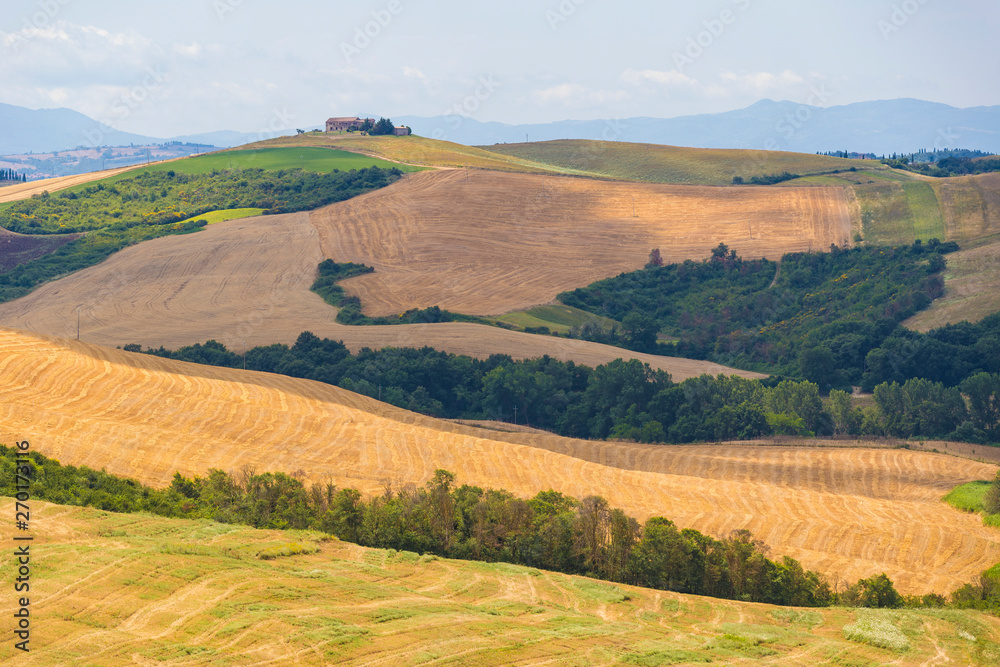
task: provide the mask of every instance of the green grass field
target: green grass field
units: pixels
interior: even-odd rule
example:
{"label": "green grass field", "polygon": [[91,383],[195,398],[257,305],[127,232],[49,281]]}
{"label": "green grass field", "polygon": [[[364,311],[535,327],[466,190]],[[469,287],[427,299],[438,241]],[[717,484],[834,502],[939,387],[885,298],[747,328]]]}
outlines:
{"label": "green grass field", "polygon": [[497,321],[513,325],[522,329],[527,328],[547,327],[550,331],[563,334],[569,333],[572,327],[592,322],[606,329],[618,324],[611,319],[595,315],[576,308],[560,304],[535,307],[526,311],[519,311],[508,313],[493,319]]}
{"label": "green grass field", "polygon": [[190,220],[205,220],[209,225],[226,221],[262,215],[265,209],[255,208],[240,208],[238,209],[230,209],[214,211],[190,218]]}
{"label": "green grass field", "polygon": [[[754,664],[825,664],[864,667],[888,664],[996,664],[1000,657],[1000,620],[980,612],[941,609],[884,611],[879,613],[879,628],[905,640],[905,648],[881,647],[857,627],[872,612],[845,608],[805,610],[712,599],[622,585],[505,564],[459,561],[402,551],[363,548],[307,531],[258,530],[206,520],[180,520],[32,502],[31,665],[100,664],[252,665],[304,664],[368,665],[469,664],[485,667],[516,664],[587,665]],[[12,638],[0,644],[0,660],[6,665],[24,661]],[[2,585],[13,591],[14,568],[5,568]],[[0,510],[13,517],[14,499],[2,498]]]}
{"label": "green grass field", "polygon": [[925,241],[934,238],[945,241],[947,233],[940,205],[932,187],[928,182],[915,182],[902,183],[903,189],[909,209],[910,216],[913,221],[915,238]]}
{"label": "green grass field", "polygon": [[991,483],[988,481],[976,481],[960,485],[944,496],[943,500],[957,509],[968,512],[980,512],[984,511],[983,499]]}

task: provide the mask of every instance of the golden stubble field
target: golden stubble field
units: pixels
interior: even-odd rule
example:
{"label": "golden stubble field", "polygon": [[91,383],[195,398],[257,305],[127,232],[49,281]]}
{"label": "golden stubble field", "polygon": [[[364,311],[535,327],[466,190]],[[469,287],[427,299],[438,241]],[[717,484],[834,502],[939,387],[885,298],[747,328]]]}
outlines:
{"label": "golden stubble field", "polygon": [[708,258],[711,249],[723,241],[746,258],[779,258],[788,251],[827,250],[832,242],[842,246],[850,244],[850,216],[843,188],[730,188],[622,183],[575,178],[480,171],[445,170],[413,174],[390,187],[312,212],[311,219],[319,233],[324,255],[339,262],[361,262],[375,267],[375,272],[343,282],[346,291],[361,298],[366,315],[387,315],[433,305],[459,312],[482,315],[498,314],[552,301],[558,293],[644,266],[652,249],[659,248],[666,262]]}
{"label": "golden stubble field", "polygon": [[333,321],[337,311],[309,290],[322,257],[317,233],[306,212],[217,223],[195,234],[160,238],[122,250],[104,262],[45,285],[17,301],[0,304],[0,325],[50,335],[75,339],[79,317],[80,340],[115,347],[135,343],[155,348],[161,345],[171,349],[214,339],[236,352],[259,345],[293,342],[302,331],[342,341],[354,352],[363,347],[431,347],[448,352],[483,358],[499,352],[520,359],[549,355],[557,359],[595,366],[620,358],[636,358],[668,372],[678,381],[705,373],[764,377],[756,373],[731,369],[709,362],[644,354],[595,343],[522,333],[479,324],[455,323],[379,326],[344,326]]}
{"label": "golden stubble field", "polygon": [[789,555],[840,583],[885,571],[903,593],[949,592],[1000,560],[1000,533],[939,500],[954,485],[995,476],[998,466],[938,454],[889,449],[710,446],[660,447],[579,441],[548,435],[491,431],[416,415],[328,385],[269,374],[191,365],[79,343],[35,337],[0,329],[0,443],[29,438],[33,448],[64,463],[90,466],[164,487],[175,472],[201,476],[213,467],[236,472],[247,464],[261,471],[303,472],[310,482],[327,480],[379,494],[386,485],[424,484],[439,467],[455,472],[458,483],[506,489],[525,497],[550,488],[577,497],[597,494],[641,520],[658,514],[717,537],[745,527],[770,544],[773,556]]}
{"label": "golden stubble field", "polygon": [[[12,641],[0,642],[0,662],[46,665],[311,665],[378,666],[446,663],[497,666],[664,664],[694,663],[807,665],[824,664],[877,665],[991,664],[1000,658],[1000,620],[979,612],[944,610],[871,611],[843,609],[793,609],[699,597],[614,584],[511,565],[457,561],[390,550],[366,549],[303,531],[256,530],[218,523],[113,513],[34,502],[32,509],[34,534],[31,603],[32,640],[29,657],[14,650]],[[842,628],[872,616],[909,644],[905,651],[883,649],[846,639]],[[0,509],[5,515],[14,512],[13,499],[2,498]],[[265,560],[261,556],[305,552]]]}

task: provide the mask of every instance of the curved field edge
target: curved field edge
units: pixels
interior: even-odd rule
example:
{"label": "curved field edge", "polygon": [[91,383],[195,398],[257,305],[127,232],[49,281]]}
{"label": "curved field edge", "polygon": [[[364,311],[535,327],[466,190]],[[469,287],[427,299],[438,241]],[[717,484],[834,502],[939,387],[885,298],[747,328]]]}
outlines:
{"label": "curved field edge", "polygon": [[549,488],[574,497],[601,495],[639,520],[659,515],[718,538],[745,527],[769,545],[773,556],[788,555],[837,582],[886,573],[903,593],[951,592],[1000,560],[1000,534],[940,502],[941,495],[958,484],[995,475],[997,467],[951,457],[900,450],[828,449],[777,447],[658,447],[572,440],[549,435],[493,432],[420,416],[328,385],[263,373],[194,365],[69,341],[42,338],[0,329],[0,441],[11,442],[30,434],[33,449],[66,464],[87,466],[166,487],[174,473],[203,476],[212,468],[236,472],[244,466],[289,473],[303,470],[307,482],[329,482],[379,494],[386,485],[424,484],[438,468],[455,471],[457,483],[507,489],[524,498]]}
{"label": "curved field edge", "polygon": [[[843,628],[856,623],[865,612],[846,609],[800,610],[710,599],[620,585],[510,565],[455,561],[390,550],[366,549],[307,532],[266,531],[216,523],[111,513],[39,502],[32,507],[37,537],[31,548],[46,564],[34,574],[41,590],[32,597],[32,665],[53,665],[87,661],[111,666],[154,661],[191,665],[239,658],[240,664],[413,664],[430,660],[473,662],[486,666],[546,662],[571,665],[662,664],[684,660],[741,661],[756,658],[787,664],[832,660],[854,664],[918,664],[941,656],[957,663],[985,663],[1000,655],[1000,620],[974,611],[897,611],[885,613],[888,624],[906,631],[911,647],[903,654],[844,639]],[[261,561],[261,552],[291,552],[290,545],[306,546],[309,553]],[[0,645],[0,659],[8,661],[19,657],[10,640]],[[0,499],[3,512],[13,512],[13,499]]]}
{"label": "curved field edge", "polygon": [[678,380],[702,374],[735,373],[749,378],[762,376],[705,362],[636,353],[605,345],[516,332],[484,325],[454,323],[351,327],[335,323],[335,311],[310,289],[323,256],[318,234],[306,213],[249,218],[210,225],[195,236],[166,238],[121,250],[103,263],[41,286],[23,298],[0,305],[0,324],[48,335],[75,337],[79,310],[82,340],[110,346],[138,343],[142,346],[176,348],[215,339],[233,350],[275,343],[292,344],[302,331],[344,342],[350,349],[430,346],[448,352],[484,358],[497,352],[521,359],[548,355],[594,367],[618,358],[635,358],[672,374]]}

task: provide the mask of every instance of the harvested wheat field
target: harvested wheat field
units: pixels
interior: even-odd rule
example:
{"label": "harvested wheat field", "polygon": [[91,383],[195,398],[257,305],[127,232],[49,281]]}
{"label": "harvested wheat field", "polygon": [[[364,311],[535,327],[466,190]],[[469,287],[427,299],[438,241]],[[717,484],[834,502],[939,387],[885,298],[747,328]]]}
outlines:
{"label": "harvested wheat field", "polygon": [[[906,610],[876,612],[838,608],[802,610],[692,596],[609,583],[506,564],[457,561],[401,551],[362,548],[310,532],[261,530],[219,523],[113,513],[34,502],[31,515],[36,535],[31,551],[45,567],[33,572],[31,665],[235,664],[246,665],[334,664],[359,667],[363,665],[472,664],[484,666],[666,664],[705,662],[732,664],[935,664],[934,660],[986,665],[1000,658],[1000,620],[976,611]],[[844,628],[874,613],[881,625],[906,640],[903,653],[845,639]],[[0,661],[12,665],[19,656],[10,640],[0,644]],[[13,499],[3,498],[0,507],[7,516],[15,510]]]}
{"label": "harvested wheat field", "polygon": [[339,262],[364,262],[376,271],[342,283],[348,292],[361,298],[365,314],[386,315],[433,305],[459,312],[482,315],[497,314],[552,301],[558,293],[644,266],[652,248],[659,248],[666,262],[705,258],[722,241],[747,258],[778,258],[786,252],[828,249],[831,243],[843,246],[850,242],[850,217],[843,188],[727,188],[616,183],[554,176],[449,170],[413,174],[390,187],[315,211],[310,217],[319,232],[324,255]]}
{"label": "harvested wheat field", "polygon": [[67,338],[76,337],[78,306],[81,340],[114,347],[134,343],[150,347],[176,347],[217,339],[232,350],[275,343],[291,344],[303,330],[344,342],[350,349],[430,346],[448,352],[483,358],[498,352],[519,359],[549,356],[594,367],[618,358],[636,358],[668,372],[678,381],[705,373],[764,377],[707,362],[643,354],[594,343],[521,333],[483,325],[459,323],[355,327],[335,323],[336,311],[309,290],[322,257],[317,233],[305,213],[243,219],[218,223],[194,234],[158,238],[120,251],[104,262],[45,285],[17,301],[0,304],[0,325]]}
{"label": "harvested wheat field", "polygon": [[125,167],[76,175],[44,179],[0,188],[0,204],[30,198],[35,195],[39,195],[45,192],[53,192],[107,178],[147,166],[146,163]]}
{"label": "harvested wheat field", "polygon": [[947,266],[945,273],[945,296],[935,300],[926,310],[920,312],[903,322],[904,326],[922,332],[963,321],[976,322],[987,316],[1000,310],[1000,242],[951,253],[946,256]]}
{"label": "harvested wheat field", "polygon": [[385,482],[424,484],[439,467],[456,472],[458,483],[505,489],[524,497],[550,488],[579,498],[596,493],[641,520],[658,514],[715,536],[745,527],[769,543],[773,556],[788,555],[840,582],[885,571],[904,593],[949,592],[1000,560],[1000,533],[939,500],[954,485],[995,476],[997,466],[942,455],[896,450],[747,447],[658,447],[585,442],[548,435],[511,433],[479,429],[414,414],[329,385],[268,374],[187,364],[70,341],[37,337],[0,329],[0,443],[29,438],[33,448],[66,464],[84,465],[165,487],[175,472],[202,476],[211,468],[235,471],[248,464],[260,471],[304,472],[307,481],[332,481],[370,493],[380,493]]}

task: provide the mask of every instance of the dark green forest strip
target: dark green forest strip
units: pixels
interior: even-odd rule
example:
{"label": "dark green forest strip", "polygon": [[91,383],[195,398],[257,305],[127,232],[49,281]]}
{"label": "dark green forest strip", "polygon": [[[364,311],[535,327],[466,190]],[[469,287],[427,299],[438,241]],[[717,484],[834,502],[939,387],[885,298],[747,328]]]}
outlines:
{"label": "dark green forest strip", "polygon": [[[779,435],[847,435],[944,438],[979,443],[1000,443],[1000,374],[980,373],[967,379],[959,389],[919,378],[876,386],[873,405],[856,408],[847,393],[834,390],[825,406],[816,383],[703,376],[676,384],[664,371],[655,371],[637,360],[616,360],[595,369],[549,358],[517,361],[500,354],[481,360],[423,348],[364,349],[353,355],[342,343],[303,332],[292,347],[279,344],[249,349],[244,358],[214,340],[174,351],[146,349],[146,353],[182,361],[271,372],[329,383],[420,413],[441,418],[514,420],[570,437],[629,440],[653,443],[713,442]],[[140,353],[141,347],[132,343],[123,349]]]}

